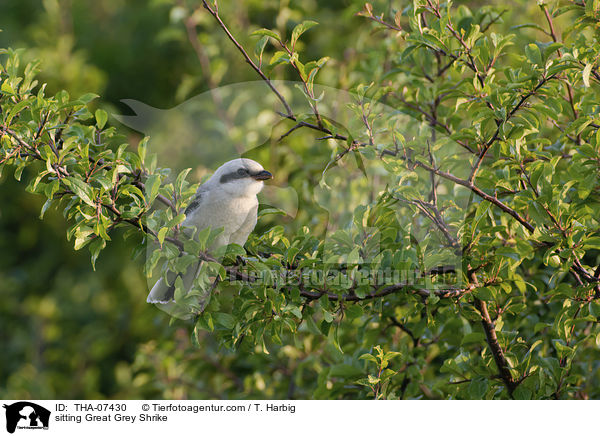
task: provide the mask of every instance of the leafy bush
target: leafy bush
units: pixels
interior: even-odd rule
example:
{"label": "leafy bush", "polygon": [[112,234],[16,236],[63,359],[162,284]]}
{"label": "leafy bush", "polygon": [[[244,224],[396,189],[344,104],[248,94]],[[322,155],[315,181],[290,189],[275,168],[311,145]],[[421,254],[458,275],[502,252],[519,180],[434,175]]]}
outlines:
{"label": "leafy bush", "polygon": [[[187,182],[187,170],[176,174],[159,167],[144,138],[134,150],[114,127],[107,127],[108,114],[102,109],[90,112],[91,94],[72,100],[65,91],[49,98],[35,80],[36,64],[19,65],[19,52],[4,49],[0,70],[2,121],[0,170],[10,168],[18,180],[28,166],[34,174],[26,190],[47,197],[41,213],[54,206],[65,213],[75,250],[88,246],[93,265],[117,228],[126,228],[125,237],[143,234],[135,253],[142,254],[152,244],[144,270],[149,278],[170,270],[182,272],[199,256],[206,262],[196,283],[208,283],[217,275],[222,282],[205,310],[194,320],[193,337],[200,351],[177,348],[172,353],[189,383],[213,395],[318,398],[599,398],[600,386],[598,378],[600,295],[600,157],[598,2],[539,2],[537,13],[543,24],[525,23],[496,32],[506,12],[488,7],[472,10],[428,0],[414,0],[384,14],[368,2],[359,13],[377,33],[377,44],[351,65],[352,118],[344,127],[319,110],[331,102],[321,98],[315,80],[328,70],[327,58],[307,60],[302,39],[319,28],[314,21],[301,21],[286,33],[267,29],[251,32],[257,42],[254,51],[245,49],[228,26],[226,17],[213,3],[203,2],[204,11],[181,11],[191,32],[196,29],[198,14],[209,14],[221,31],[228,31],[242,65],[245,60],[279,102],[281,118],[272,129],[282,131],[279,151],[261,150],[259,156],[277,163],[305,205],[294,224],[261,226],[243,250],[235,247],[219,261],[205,250],[214,232],[203,232],[194,240],[184,239],[179,226],[197,185]],[[311,233],[311,218],[319,209],[306,200],[315,193],[303,183],[318,185],[319,174],[343,170],[355,163],[359,169],[378,168],[386,188],[351,211],[351,224],[321,238]],[[170,381],[144,375],[157,371],[150,355],[169,352],[151,345],[135,360],[137,395],[152,396]],[[294,77],[309,105],[309,113],[296,114],[285,85],[271,80],[278,74]],[[306,140],[317,144],[306,154],[304,171],[293,173],[285,155]],[[377,270],[413,272],[412,281],[360,280]],[[176,293],[181,311],[195,309],[195,293],[185,295],[179,282]],[[522,29],[534,29],[541,40],[523,37]],[[454,254],[459,264],[439,269]],[[209,347],[219,347],[218,361],[212,360]],[[352,190],[339,195],[344,202],[357,193]],[[212,365],[213,380],[201,375]],[[235,260],[238,253],[248,257],[244,265]],[[560,36],[557,20],[565,25]]]}

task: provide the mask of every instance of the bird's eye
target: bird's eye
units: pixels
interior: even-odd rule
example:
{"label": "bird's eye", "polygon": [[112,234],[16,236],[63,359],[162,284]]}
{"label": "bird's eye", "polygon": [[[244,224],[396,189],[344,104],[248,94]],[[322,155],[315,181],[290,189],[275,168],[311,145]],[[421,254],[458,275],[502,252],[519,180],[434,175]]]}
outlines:
{"label": "bird's eye", "polygon": [[237,172],[239,175],[244,176],[248,174],[249,172],[248,170],[244,168],[241,168],[237,170]]}

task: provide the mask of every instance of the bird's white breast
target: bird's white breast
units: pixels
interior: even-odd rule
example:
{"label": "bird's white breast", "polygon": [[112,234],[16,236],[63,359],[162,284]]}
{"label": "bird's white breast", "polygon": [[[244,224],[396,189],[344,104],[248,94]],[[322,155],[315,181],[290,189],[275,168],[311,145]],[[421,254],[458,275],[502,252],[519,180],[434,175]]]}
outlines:
{"label": "bird's white breast", "polygon": [[210,190],[202,194],[202,200],[199,206],[187,217],[183,224],[184,226],[195,227],[201,230],[207,227],[214,229],[223,228],[223,232],[213,246],[225,245],[229,243],[236,243],[242,246],[256,223],[256,212],[258,205],[258,201],[256,195],[240,197],[233,197],[220,190]]}

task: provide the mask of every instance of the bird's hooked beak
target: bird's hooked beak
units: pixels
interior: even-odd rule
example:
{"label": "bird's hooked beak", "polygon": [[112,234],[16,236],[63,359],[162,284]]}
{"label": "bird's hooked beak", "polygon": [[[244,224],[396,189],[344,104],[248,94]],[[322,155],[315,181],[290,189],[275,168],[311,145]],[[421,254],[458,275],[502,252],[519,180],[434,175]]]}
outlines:
{"label": "bird's hooked beak", "polygon": [[268,171],[264,170],[257,173],[252,175],[252,176],[255,180],[260,181],[268,180],[273,178],[273,175]]}

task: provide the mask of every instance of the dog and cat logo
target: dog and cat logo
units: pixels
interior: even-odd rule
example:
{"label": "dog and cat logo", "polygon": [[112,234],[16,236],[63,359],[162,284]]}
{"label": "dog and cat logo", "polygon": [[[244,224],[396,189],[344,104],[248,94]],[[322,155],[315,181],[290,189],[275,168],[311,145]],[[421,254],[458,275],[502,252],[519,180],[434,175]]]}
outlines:
{"label": "dog and cat logo", "polygon": [[21,401],[8,405],[4,405],[6,417],[6,429],[10,434],[14,433],[16,429],[48,429],[50,417],[50,411],[43,407],[31,402]]}

